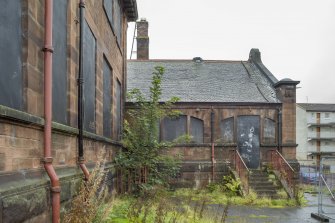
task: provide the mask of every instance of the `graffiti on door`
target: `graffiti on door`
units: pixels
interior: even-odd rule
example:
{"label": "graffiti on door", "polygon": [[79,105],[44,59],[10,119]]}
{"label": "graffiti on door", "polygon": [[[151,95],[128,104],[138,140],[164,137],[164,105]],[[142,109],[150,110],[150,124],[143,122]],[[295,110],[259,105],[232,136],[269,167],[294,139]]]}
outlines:
{"label": "graffiti on door", "polygon": [[239,116],[237,120],[237,135],[238,145],[239,151],[248,168],[255,169],[259,167],[260,160],[260,156],[259,147],[260,147],[259,140],[259,116]]}

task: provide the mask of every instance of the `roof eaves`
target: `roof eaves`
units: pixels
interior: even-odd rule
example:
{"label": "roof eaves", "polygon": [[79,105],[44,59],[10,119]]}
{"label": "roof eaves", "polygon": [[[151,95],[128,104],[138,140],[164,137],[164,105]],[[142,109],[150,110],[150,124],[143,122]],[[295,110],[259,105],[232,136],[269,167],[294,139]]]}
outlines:
{"label": "roof eaves", "polygon": [[136,0],[123,0],[124,9],[127,16],[127,18],[129,22],[133,22],[137,20],[138,19],[138,15],[137,4]]}

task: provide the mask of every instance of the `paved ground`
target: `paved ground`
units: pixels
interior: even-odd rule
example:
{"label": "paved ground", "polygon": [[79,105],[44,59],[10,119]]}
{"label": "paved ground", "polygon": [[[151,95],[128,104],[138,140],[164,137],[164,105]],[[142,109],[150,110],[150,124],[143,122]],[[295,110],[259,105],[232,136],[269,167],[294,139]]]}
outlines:
{"label": "paved ground", "polygon": [[[317,213],[318,209],[318,197],[309,194],[305,194],[306,199],[309,201],[308,206],[299,208],[295,207],[289,208],[257,208],[242,206],[233,206],[228,209],[228,218],[225,222],[234,223],[271,223],[293,223],[297,222],[302,223],[308,222],[312,223],[320,222],[311,217],[311,213]],[[335,202],[328,199],[324,199],[324,211],[329,213],[332,212],[333,214],[332,216],[334,219],[329,221],[335,223],[335,206]]]}

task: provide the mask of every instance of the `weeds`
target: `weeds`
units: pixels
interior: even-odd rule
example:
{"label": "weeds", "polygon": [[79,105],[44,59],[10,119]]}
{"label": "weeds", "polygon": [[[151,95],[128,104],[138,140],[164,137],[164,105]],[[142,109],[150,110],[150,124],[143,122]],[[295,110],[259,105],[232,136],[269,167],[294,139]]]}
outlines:
{"label": "weeds", "polygon": [[108,215],[109,210],[112,208],[113,203],[110,198],[109,202],[104,202],[107,198],[107,192],[106,187],[102,184],[105,177],[104,168],[104,161],[102,158],[102,154],[100,154],[98,160],[94,169],[92,172],[88,181],[83,181],[81,185],[80,190],[77,196],[72,200],[71,205],[71,210],[65,214],[63,222],[68,223],[90,223],[94,222],[98,223],[103,222]]}

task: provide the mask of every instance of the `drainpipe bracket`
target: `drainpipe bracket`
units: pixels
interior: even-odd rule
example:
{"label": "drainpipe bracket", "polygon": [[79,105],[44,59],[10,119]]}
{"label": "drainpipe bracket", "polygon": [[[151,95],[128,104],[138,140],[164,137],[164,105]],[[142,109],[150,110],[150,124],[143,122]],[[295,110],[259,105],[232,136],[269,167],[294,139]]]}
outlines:
{"label": "drainpipe bracket", "polygon": [[79,4],[79,8],[85,8],[85,2],[83,1],[82,0]]}
{"label": "drainpipe bracket", "polygon": [[54,48],[51,46],[43,46],[45,47],[41,50],[44,52],[49,52],[53,53],[54,52]]}
{"label": "drainpipe bracket", "polygon": [[85,158],[83,157],[79,157],[78,160],[79,164],[84,164],[85,160]]}
{"label": "drainpipe bracket", "polygon": [[84,83],[84,79],[82,78],[77,78],[77,83],[78,85],[82,85]]}
{"label": "drainpipe bracket", "polygon": [[51,187],[51,191],[54,193],[60,193],[61,191],[61,187],[59,186],[53,186],[55,187]]}
{"label": "drainpipe bracket", "polygon": [[43,157],[42,159],[41,157],[41,162],[45,164],[50,163],[50,165],[53,161],[53,158],[51,157]]}

